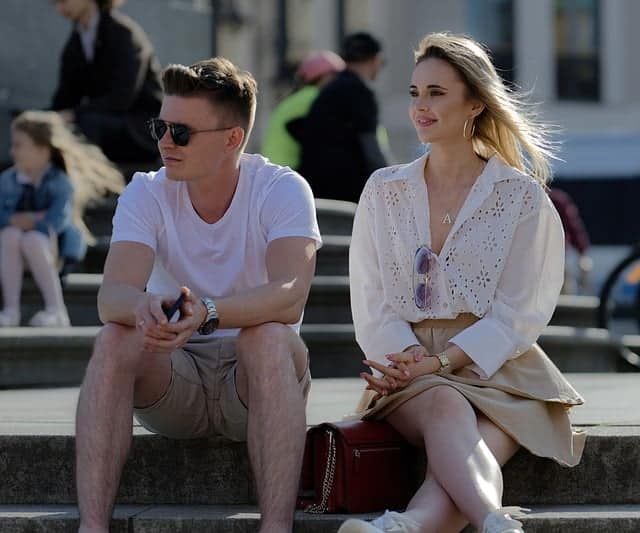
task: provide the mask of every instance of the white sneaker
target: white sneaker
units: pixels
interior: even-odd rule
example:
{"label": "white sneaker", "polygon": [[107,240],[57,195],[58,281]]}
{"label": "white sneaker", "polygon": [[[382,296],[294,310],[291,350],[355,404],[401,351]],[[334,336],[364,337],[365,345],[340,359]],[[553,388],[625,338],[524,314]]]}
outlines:
{"label": "white sneaker", "polygon": [[385,513],[371,522],[359,519],[350,519],[343,523],[337,533],[419,533],[421,529],[420,525],[411,519],[405,516],[401,513],[390,511],[385,511]]}
{"label": "white sneaker", "polygon": [[57,310],[49,310],[45,309],[38,312],[30,319],[29,324],[30,326],[39,327],[66,327],[70,326],[70,322],[66,308],[64,308]]}
{"label": "white sneaker", "polygon": [[507,512],[521,512],[523,509],[516,507],[510,508],[502,508],[489,513],[485,519],[483,525],[482,533],[524,533],[521,522],[512,518]]}
{"label": "white sneaker", "polygon": [[20,322],[20,311],[17,309],[4,308],[0,313],[0,327],[14,327],[19,326]]}

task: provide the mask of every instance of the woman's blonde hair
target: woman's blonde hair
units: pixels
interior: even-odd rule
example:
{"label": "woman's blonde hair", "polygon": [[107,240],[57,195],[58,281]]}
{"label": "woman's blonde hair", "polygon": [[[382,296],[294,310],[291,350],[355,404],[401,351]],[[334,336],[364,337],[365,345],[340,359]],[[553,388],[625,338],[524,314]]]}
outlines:
{"label": "woman's blonde hair", "polygon": [[98,200],[108,193],[120,193],[124,187],[124,178],[118,169],[110,162],[99,148],[73,132],[58,113],[49,111],[25,111],[15,118],[12,123],[12,129],[25,133],[37,145],[51,148],[51,163],[67,173],[74,187],[74,221],[82,229],[91,244],[95,241],[82,219],[86,206]]}
{"label": "woman's blonde hair", "polygon": [[473,147],[477,154],[487,159],[495,154],[507,164],[531,175],[542,183],[546,183],[551,177],[550,159],[555,157],[554,143],[550,141],[551,127],[538,121],[532,105],[525,102],[523,96],[506,87],[483,46],[468,36],[444,32],[428,34],[423,38],[414,54],[416,65],[429,58],[436,58],[446,61],[457,71],[467,88],[469,96],[477,99],[484,104],[485,108],[475,119],[474,126],[464,130],[473,131],[472,138]]}

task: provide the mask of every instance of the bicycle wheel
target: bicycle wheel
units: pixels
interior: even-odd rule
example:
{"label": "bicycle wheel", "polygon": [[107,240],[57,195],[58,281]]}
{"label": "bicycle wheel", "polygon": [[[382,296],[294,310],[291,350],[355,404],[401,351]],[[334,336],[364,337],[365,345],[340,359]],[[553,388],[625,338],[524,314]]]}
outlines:
{"label": "bicycle wheel", "polygon": [[609,329],[613,333],[622,335],[629,334],[640,334],[640,249],[635,249],[620,262],[611,272],[604,283],[600,292],[600,299],[597,318],[598,327]]}

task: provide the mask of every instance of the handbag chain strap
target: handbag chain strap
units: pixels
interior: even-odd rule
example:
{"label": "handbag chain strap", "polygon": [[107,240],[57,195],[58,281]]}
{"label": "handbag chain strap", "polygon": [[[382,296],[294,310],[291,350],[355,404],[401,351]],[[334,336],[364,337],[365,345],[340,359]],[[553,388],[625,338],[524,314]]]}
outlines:
{"label": "handbag chain strap", "polygon": [[322,497],[320,503],[308,505],[304,512],[316,514],[326,513],[328,510],[328,500],[333,486],[335,474],[336,458],[336,448],[335,437],[332,431],[327,428],[326,432],[328,436],[328,450],[327,461],[322,488]]}

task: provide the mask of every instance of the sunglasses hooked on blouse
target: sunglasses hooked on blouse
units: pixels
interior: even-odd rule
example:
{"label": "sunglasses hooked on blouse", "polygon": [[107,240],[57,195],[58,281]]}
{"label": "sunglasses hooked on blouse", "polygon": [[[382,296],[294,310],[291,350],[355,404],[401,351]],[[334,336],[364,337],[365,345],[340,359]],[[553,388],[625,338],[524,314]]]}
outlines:
{"label": "sunglasses hooked on blouse", "polygon": [[426,310],[429,303],[430,292],[429,283],[429,272],[431,268],[431,264],[434,258],[431,249],[426,246],[422,245],[417,250],[414,257],[413,280],[413,288],[414,300],[416,307],[422,311]]}
{"label": "sunglasses hooked on blouse", "polygon": [[172,140],[177,146],[186,146],[189,142],[192,135],[197,133],[206,132],[215,132],[229,130],[233,128],[233,126],[208,129],[193,129],[184,124],[168,122],[158,118],[152,118],[147,121],[147,126],[151,136],[156,142],[160,141],[168,129]]}

